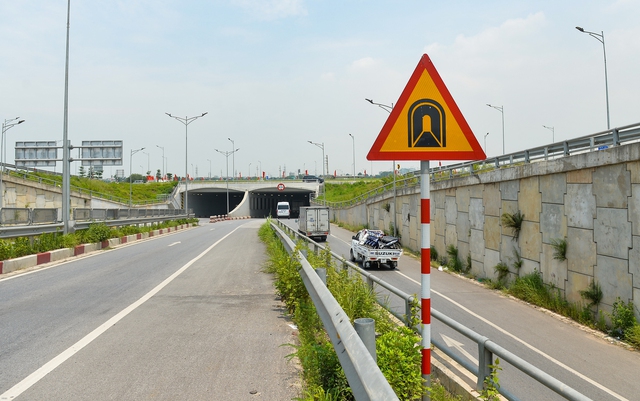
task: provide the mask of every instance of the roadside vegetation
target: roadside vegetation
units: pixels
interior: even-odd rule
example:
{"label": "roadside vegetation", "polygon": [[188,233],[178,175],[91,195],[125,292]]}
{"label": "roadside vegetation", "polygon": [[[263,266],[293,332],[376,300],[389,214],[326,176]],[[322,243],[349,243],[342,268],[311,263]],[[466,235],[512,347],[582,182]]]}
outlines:
{"label": "roadside vegetation", "polygon": [[58,249],[75,247],[76,245],[101,242],[113,238],[119,238],[124,236],[147,232],[164,228],[174,227],[180,225],[189,223],[194,224],[199,223],[197,218],[167,221],[146,226],[139,226],[135,225],[116,228],[109,227],[103,223],[91,224],[88,229],[76,231],[75,233],[63,234],[61,232],[55,233],[47,233],[32,237],[20,237],[8,240],[0,239],[0,260],[5,260]]}
{"label": "roadside vegetation", "polygon": [[[292,349],[291,358],[298,358],[302,367],[303,390],[299,401],[313,401],[353,400],[353,396],[332,345],[298,272],[300,264],[295,257],[288,254],[268,222],[259,229],[259,236],[266,246],[269,260],[264,267],[265,271],[274,275],[274,285],[278,294],[299,330],[299,343],[289,345]],[[421,400],[423,389],[421,367],[420,336],[406,326],[398,326],[384,309],[376,303],[375,294],[357,275],[352,275],[335,264],[327,250],[317,255],[306,249],[309,261],[314,268],[324,267],[327,272],[327,286],[352,321],[358,318],[370,317],[375,320],[377,337],[376,344],[378,365],[392,387],[401,400]],[[431,396],[432,401],[451,401],[460,399],[451,396],[437,383],[432,383]],[[303,249],[307,245],[299,243],[298,248]],[[414,313],[416,320],[421,315]],[[417,302],[413,308],[417,312]]]}
{"label": "roadside vegetation", "polygon": [[[170,194],[179,181],[148,183],[150,184],[134,184],[130,186],[129,181],[111,182],[106,182],[100,179],[91,178],[72,175],[70,183],[73,192],[79,188],[83,190],[96,192],[106,196],[123,199],[128,201],[130,188],[131,190],[133,203],[148,203],[153,202]],[[26,179],[33,181],[37,181],[42,179],[49,183],[53,182],[60,187],[62,184],[62,176],[41,171],[26,173]],[[141,180],[144,181],[144,176],[137,174],[132,174],[132,182]],[[10,174],[18,177],[25,178],[25,173],[10,172]]]}

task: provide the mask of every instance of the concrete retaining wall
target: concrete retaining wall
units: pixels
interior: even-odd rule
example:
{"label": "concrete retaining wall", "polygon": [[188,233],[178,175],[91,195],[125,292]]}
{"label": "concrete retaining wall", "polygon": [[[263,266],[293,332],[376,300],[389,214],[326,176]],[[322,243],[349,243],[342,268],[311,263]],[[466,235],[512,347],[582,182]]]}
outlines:
{"label": "concrete retaining wall", "polygon": [[[497,278],[494,268],[500,261],[510,265],[511,278],[535,271],[541,272],[544,282],[557,288],[572,302],[583,301],[578,291],[586,289],[593,279],[601,285],[604,296],[599,309],[609,313],[616,298],[634,302],[636,317],[640,318],[640,143],[628,145],[547,161],[500,169],[467,177],[431,183],[431,243],[440,255],[445,255],[449,244],[456,247],[463,262],[471,255],[473,275],[485,278]],[[386,193],[354,207],[332,211],[332,220],[358,226],[389,230],[395,211],[403,246],[420,251],[420,187],[399,188],[394,207],[392,194]],[[501,215],[519,211],[525,215],[518,241],[513,239],[511,229],[502,225]],[[553,241],[567,239],[567,260],[561,262],[553,258]],[[517,252],[524,263],[519,271],[514,266]]]}

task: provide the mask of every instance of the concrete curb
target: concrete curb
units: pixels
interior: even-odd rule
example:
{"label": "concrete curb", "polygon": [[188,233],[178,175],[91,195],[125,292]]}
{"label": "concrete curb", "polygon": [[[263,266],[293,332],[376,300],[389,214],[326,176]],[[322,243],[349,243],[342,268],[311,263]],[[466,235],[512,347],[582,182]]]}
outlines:
{"label": "concrete curb", "polygon": [[72,248],[64,248],[2,261],[0,261],[0,275],[7,274],[15,271],[65,259],[72,257],[76,257],[88,253],[115,246],[169,233],[181,229],[187,228],[191,226],[189,223],[174,227],[156,230],[146,233],[141,233],[127,236],[120,238],[112,238],[98,243],[84,244],[78,245]]}

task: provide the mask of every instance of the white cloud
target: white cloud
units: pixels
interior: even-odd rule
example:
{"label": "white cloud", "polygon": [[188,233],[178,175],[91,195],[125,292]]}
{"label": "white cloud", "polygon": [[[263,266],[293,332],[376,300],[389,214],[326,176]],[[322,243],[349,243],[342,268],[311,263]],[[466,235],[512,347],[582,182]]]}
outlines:
{"label": "white cloud", "polygon": [[252,15],[252,16],[261,20],[273,20],[291,17],[307,15],[307,11],[303,4],[303,0],[233,0],[233,3],[239,6]]}

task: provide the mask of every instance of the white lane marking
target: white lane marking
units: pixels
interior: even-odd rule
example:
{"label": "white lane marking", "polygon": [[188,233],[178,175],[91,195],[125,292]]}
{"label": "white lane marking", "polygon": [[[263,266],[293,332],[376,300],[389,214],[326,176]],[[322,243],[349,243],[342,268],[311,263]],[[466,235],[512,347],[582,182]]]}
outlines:
{"label": "white lane marking", "polygon": [[473,364],[478,365],[479,363],[477,359],[471,354],[462,348],[464,344],[446,335],[442,334],[441,335],[441,336],[448,347],[453,348],[457,350],[470,360]]}
{"label": "white lane marking", "polygon": [[177,242],[172,243],[168,245],[168,247],[172,247],[173,246],[181,243],[181,241],[177,241]]}
{"label": "white lane marking", "polygon": [[[473,316],[507,336],[511,338],[550,361],[563,368],[589,383],[601,390],[622,401],[629,401],[629,400],[581,373],[563,363],[524,341],[490,321],[470,310],[452,299],[437,291],[431,289],[431,291],[445,299],[469,314]],[[400,274],[409,280],[419,285],[419,282],[396,270],[397,273]]]}
{"label": "white lane marking", "polygon": [[[629,400],[581,373],[559,361],[547,354],[524,341],[488,320],[472,311],[455,301],[441,293],[432,289],[430,290],[432,292],[440,296],[446,300],[457,306],[464,311],[473,316],[507,336],[511,338],[550,361],[563,368],[596,387],[621,401],[629,401]],[[421,283],[417,281],[397,270],[395,270],[396,273],[421,286]],[[351,245],[345,241],[344,242]]]}
{"label": "white lane marking", "polygon": [[48,374],[105,332],[164,288],[193,264],[205,255],[221,242],[241,227],[236,227],[235,229],[213,244],[174,273],[153,289],[135,302],[111,318],[73,345],[51,360],[1,395],[0,400],[11,400],[20,395]]}

